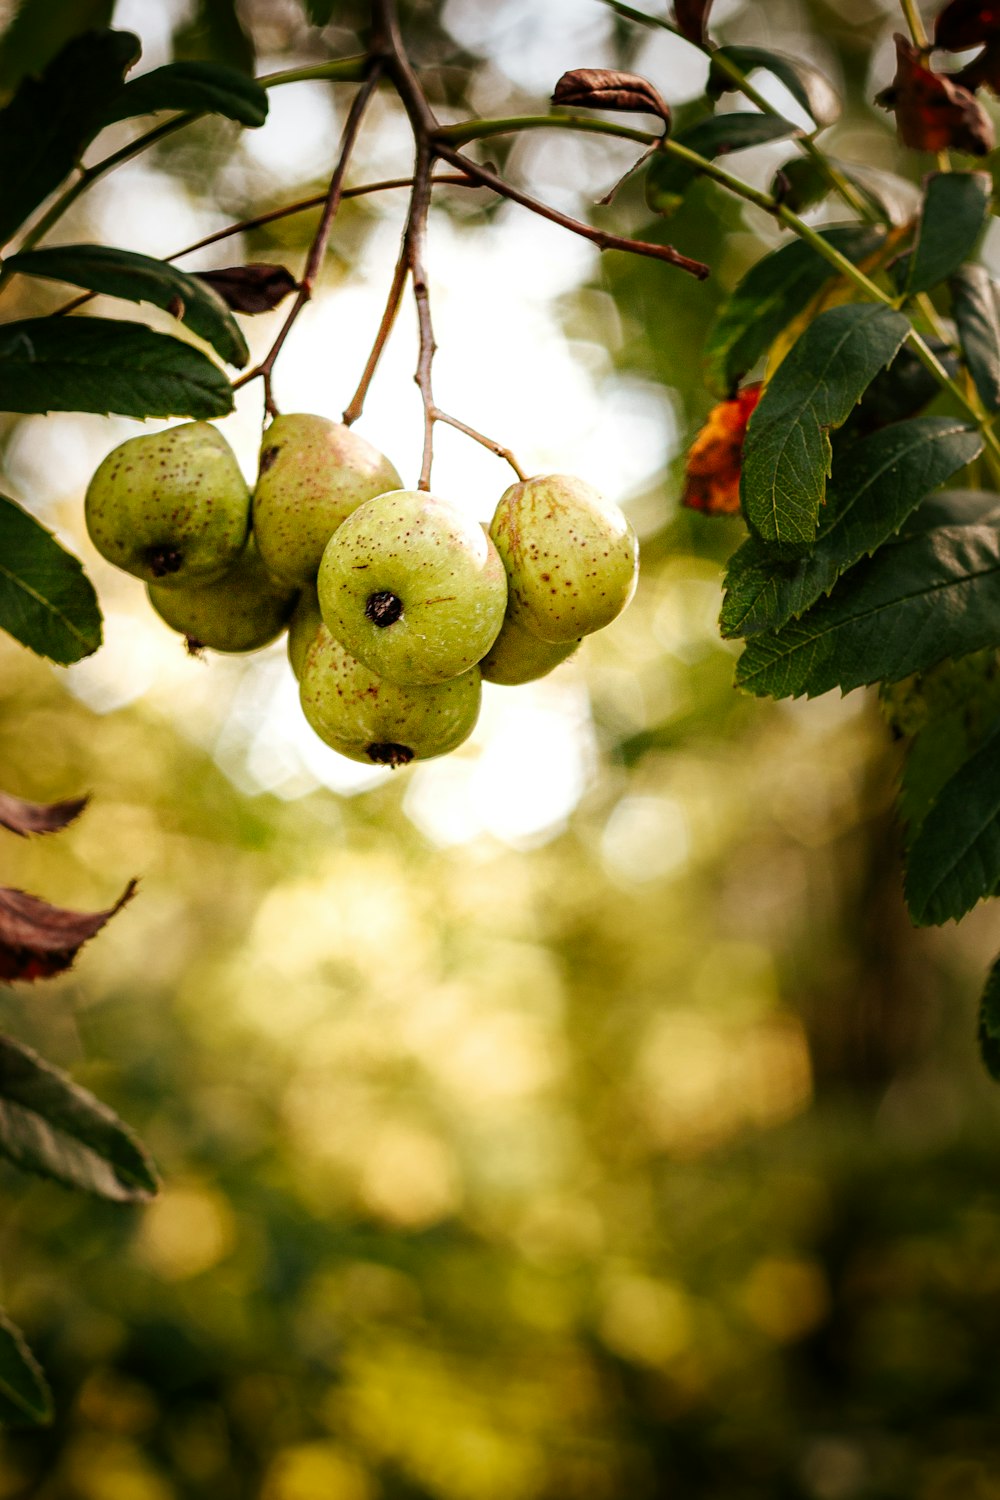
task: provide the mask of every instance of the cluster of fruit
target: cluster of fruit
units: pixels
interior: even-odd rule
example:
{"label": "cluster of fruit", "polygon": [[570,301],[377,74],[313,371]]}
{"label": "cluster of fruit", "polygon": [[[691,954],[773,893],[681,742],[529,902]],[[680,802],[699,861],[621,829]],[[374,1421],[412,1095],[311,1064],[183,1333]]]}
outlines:
{"label": "cluster of fruit", "polygon": [[351,759],[394,766],[447,753],[468,738],[478,716],[482,679],[512,685],[540,678],[574,651],[582,636],[609,624],[632,598],[637,578],[637,540],[623,513],[581,480],[563,475],[541,476],[512,485],[501,498],[488,531],[453,505],[422,491],[406,490],[390,461],[350,429],[317,415],[277,416],[263,436],[257,485],[252,498],[227,440],[211,425],[196,421],[126,441],[100,464],[87,490],[85,513],[90,538],[104,558],[145,581],[152,607],[195,650],[246,652],[265,646],[288,627],[288,650],[307,720],[324,741]]}

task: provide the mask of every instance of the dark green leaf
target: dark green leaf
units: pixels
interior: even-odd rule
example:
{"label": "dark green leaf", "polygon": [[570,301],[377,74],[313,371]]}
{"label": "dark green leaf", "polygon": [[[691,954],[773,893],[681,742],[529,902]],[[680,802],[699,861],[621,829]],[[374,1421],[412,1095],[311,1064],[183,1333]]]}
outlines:
{"label": "dark green leaf", "polygon": [[203,419],[225,415],[232,409],[232,389],[222,370],[196,348],[135,323],[98,319],[40,318],[5,324],[0,330],[0,410],[21,412],[82,411],[142,417],[188,416]]}
{"label": "dark green leaf", "polygon": [[892,681],[929,667],[944,659],[1000,644],[1000,613],[995,605],[1000,584],[1000,532],[991,525],[940,527],[892,542],[847,574],[830,597],[822,600],[797,621],[752,638],[737,665],[736,683],[755,694],[779,697],[821,694],[838,686],[844,691],[881,680]]}
{"label": "dark green leaf", "polygon": [[250,127],[262,126],[268,111],[268,97],[262,86],[246,74],[218,63],[185,61],[167,64],[127,83],[108,104],[103,115],[103,124],[165,110],[186,111],[218,114]]}
{"label": "dark green leaf", "polygon": [[787,559],[776,558],[772,547],[751,536],[731,559],[720,623],[724,635],[749,635],[764,629],[775,629],[801,614],[832,588],[840,575],[895,534],[923,497],[977,456],[983,446],[979,431],[952,418],[926,417],[885,428],[854,444],[835,465],[820,537],[806,557]]}
{"label": "dark green leaf", "polygon": [[906,828],[907,846],[913,843],[927,814],[947,782],[980,746],[1000,714],[1000,660],[996,651],[988,650],[941,662],[934,668],[880,688],[880,700],[884,714],[898,735],[911,738],[900,782],[898,809]]}
{"label": "dark green leaf", "polygon": [[978,1037],[981,1056],[985,1067],[993,1079],[1000,1082],[1000,958],[992,966],[981,998],[978,1025]]}
{"label": "dark green leaf", "polygon": [[64,666],[93,653],[102,642],[101,615],[94,591],[79,561],[64,550],[47,530],[12,501],[0,495],[0,627],[28,648]]}
{"label": "dark green leaf", "polygon": [[252,76],[255,69],[255,52],[252,38],[242,24],[237,11],[237,0],[198,0],[192,19],[174,34],[174,54],[177,59],[211,60],[226,64]]}
{"label": "dark green leaf", "polygon": [[223,299],[201,278],[179,270],[168,263],[136,253],[98,245],[81,244],[36,250],[13,256],[5,263],[8,270],[65,282],[92,291],[136,302],[147,301],[171,312],[214,347],[222,358],[239,368],[246,364],[249,354],[243,335]]}
{"label": "dark green leaf", "polygon": [[55,6],[51,0],[21,0],[13,19],[0,40],[0,87],[5,93],[13,89],[26,73],[38,74],[70,39],[85,32],[110,26],[114,9],[114,0],[62,0]]}
{"label": "dark green leaf", "polygon": [[[940,383],[912,350],[903,346],[888,368],[877,375],[864,394],[861,401],[844,426],[843,435],[863,436],[877,429],[914,416],[941,391]],[[949,375],[953,375],[959,370],[959,361],[951,347],[942,340],[928,335],[925,340]]]}
{"label": "dark green leaf", "polygon": [[1000,527],[1000,493],[975,489],[950,489],[929,496],[923,500],[901,529],[902,536],[915,536],[940,527],[979,525],[991,525]]}
{"label": "dark green leaf", "polygon": [[771,192],[782,205],[798,214],[821,202],[833,190],[828,176],[812,158],[799,156],[787,160],[776,172],[771,184]]}
{"label": "dark green leaf", "polygon": [[42,1371],[19,1330],[4,1313],[0,1310],[0,1427],[42,1426],[50,1423],[53,1416],[53,1405],[50,1391]]}
{"label": "dark green leaf", "polygon": [[840,101],[833,87],[819,70],[804,62],[760,47],[735,45],[722,47],[713,52],[707,88],[709,94],[716,97],[739,86],[729,80],[721,63],[722,59],[728,60],[745,76],[759,69],[768,71],[781,82],[804,111],[811,116],[818,127],[829,126],[839,117]]}
{"label": "dark green leaf", "polygon": [[891,361],[911,328],[904,315],[877,304],[848,304],[820,313],[797,341],[769,383],[749,423],[744,449],[741,489],[742,504],[749,524],[766,540],[792,544],[810,543],[816,535],[832,455],[828,429],[840,426],[877,372]]}
{"label": "dark green leaf", "polygon": [[1000,720],[996,721],[983,743],[946,784],[928,812],[910,848],[904,890],[911,916],[919,925],[938,924],[962,916],[982,898],[995,892],[1000,882]]}
{"label": "dark green leaf", "polygon": [[116,1201],[145,1201],[156,1194],[158,1184],[154,1166],[140,1143],[107,1106],[29,1049],[6,1037],[0,1037],[0,1153],[21,1168]]}
{"label": "dark green leaf", "polygon": [[964,358],[982,401],[989,411],[1000,411],[1000,327],[995,286],[984,267],[965,264],[955,272],[949,283],[952,296],[952,309]]}
{"label": "dark green leaf", "polygon": [[973,250],[986,220],[992,183],[986,172],[938,172],[929,174],[915,247],[909,259],[906,292],[911,295],[930,290],[953,274]]}
{"label": "dark green leaf", "polygon": [[[673,137],[676,142],[705,157],[711,158],[763,144],[776,139],[802,134],[799,128],[783,118],[759,113],[734,113],[708,117]],[[686,163],[662,151],[658,151],[652,156],[646,178],[646,200],[650,209],[667,216],[678,208],[689,185],[697,176],[697,171]]]}
{"label": "dark green leaf", "polygon": [[[773,343],[783,328],[806,308],[815,295],[837,272],[819,253],[803,241],[795,240],[755,262],[721,308],[705,342],[706,380],[718,395],[725,397]],[[822,230],[822,238],[856,265],[874,253],[884,241],[884,231],[872,226],[846,225]]]}
{"label": "dark green leaf", "polygon": [[70,42],[52,61],[40,78],[25,78],[10,103],[0,113],[0,182],[4,183],[0,203],[0,245],[5,244],[35,208],[54,191],[75,166],[86,146],[102,126],[101,114],[108,97],[119,89],[124,74],[140,54],[139,40],[129,32],[106,31],[89,33]]}

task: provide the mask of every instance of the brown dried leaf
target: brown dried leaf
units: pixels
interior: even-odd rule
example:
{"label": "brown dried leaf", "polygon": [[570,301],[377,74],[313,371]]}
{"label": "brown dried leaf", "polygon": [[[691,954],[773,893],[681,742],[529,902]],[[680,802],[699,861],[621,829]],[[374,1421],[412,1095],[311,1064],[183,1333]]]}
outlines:
{"label": "brown dried leaf", "polygon": [[980,0],[951,0],[935,19],[934,46],[949,51],[963,51],[1000,36],[1000,5],[984,3]]}
{"label": "brown dried leaf", "polygon": [[87,797],[76,798],[50,804],[35,803],[0,791],[0,825],[19,835],[43,834],[57,831],[68,825],[82,812],[88,801]]}
{"label": "brown dried leaf", "polygon": [[251,263],[245,265],[195,273],[214,290],[232,310],[249,314],[263,313],[272,310],[290,293],[298,289],[298,283],[284,266],[267,263]]}
{"label": "brown dried leaf", "polygon": [[600,108],[612,111],[652,113],[669,124],[671,110],[653,84],[639,75],[621,71],[604,69],[576,69],[563,74],[559,80],[552,95],[552,103],[559,105],[586,108]]}
{"label": "brown dried leaf", "polygon": [[732,515],[740,512],[739,489],[743,447],[748,421],[760,398],[763,385],[756,383],[745,387],[732,398],[717,405],[712,409],[690,448],[685,465],[686,481],[682,499],[682,505],[710,515]]}
{"label": "brown dried leaf", "polygon": [[875,103],[896,113],[898,138],[906,145],[915,149],[936,152],[953,148],[974,155],[985,155],[994,148],[994,132],[992,123],[971,92],[944,76],[935,73],[923,65],[920,52],[902,34],[896,34],[897,70],[893,84],[876,96]]}
{"label": "brown dried leaf", "polygon": [[0,887],[0,980],[32,980],[53,975],[70,968],[81,946],[105,925],[133,895],[137,882],[133,879],[113,907],[97,913],[83,913],[60,908],[22,891]]}
{"label": "brown dried leaf", "polygon": [[684,37],[697,44],[703,44],[707,39],[707,17],[713,0],[675,0],[674,8],[677,25]]}

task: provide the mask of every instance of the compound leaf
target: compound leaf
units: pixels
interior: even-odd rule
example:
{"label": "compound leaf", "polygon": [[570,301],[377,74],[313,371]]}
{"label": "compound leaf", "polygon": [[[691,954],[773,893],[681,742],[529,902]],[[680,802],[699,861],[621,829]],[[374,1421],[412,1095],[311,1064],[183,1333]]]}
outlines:
{"label": "compound leaf", "polygon": [[816,536],[831,460],[829,429],[842,425],[874,376],[891,361],[911,327],[903,315],[879,304],[848,304],[822,312],[798,339],[768,385],[747,429],[741,489],[743,508],[750,525],[763,539],[795,545],[811,542]]}
{"label": "compound leaf", "polygon": [[64,666],[94,652],[102,642],[102,623],[97,597],[79,561],[64,550],[47,529],[12,501],[0,495],[0,627],[31,650]]}
{"label": "compound leaf", "polygon": [[0,1310],[0,1426],[7,1427],[40,1426],[49,1424],[53,1417],[52,1395],[41,1370],[18,1327]]}
{"label": "compound leaf", "polygon": [[0,334],[0,410],[20,412],[81,411],[141,417],[189,416],[203,419],[225,415],[233,408],[232,388],[223,371],[197,348],[136,323],[86,318],[37,318],[3,325]]}

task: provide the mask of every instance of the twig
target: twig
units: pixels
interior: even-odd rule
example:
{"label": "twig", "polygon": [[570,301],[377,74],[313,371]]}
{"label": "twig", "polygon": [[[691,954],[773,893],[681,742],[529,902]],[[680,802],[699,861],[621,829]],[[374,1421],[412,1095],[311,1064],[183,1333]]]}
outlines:
{"label": "twig", "polygon": [[456,429],[486,448],[511,466],[520,480],[524,481],[528,477],[510,449],[503,446],[474,428],[434,406],[433,411],[434,421],[443,423]]}
{"label": "twig", "polygon": [[357,388],[343,414],[342,420],[345,426],[350,426],[361,416],[364,404],[378,365],[397,317],[410,267],[404,240],[394,271],[382,318],[370,353]]}
{"label": "twig", "polygon": [[433,430],[436,410],[432,390],[432,366],[436,345],[434,339],[424,255],[427,219],[430,201],[430,178],[433,159],[426,140],[420,140],[418,147],[410,209],[404,239],[403,253],[411,275],[418,320],[419,346],[416,381],[420,390],[424,409],[424,441],[418,489],[429,490],[433,453]]}
{"label": "twig", "polygon": [[253,369],[234,382],[233,389],[238,389],[260,376],[263,380],[265,395],[265,412],[272,417],[277,414],[271,387],[273,366],[284,343],[302,309],[311,298],[315,282],[326,251],[333,222],[343,195],[343,182],[364,113],[378,83],[382,67],[378,59],[372,59],[368,76],[355,95],[342,133],[338,158],[326,196],[324,210],[308,254],[306,264],[292,308],[265,358]]}

